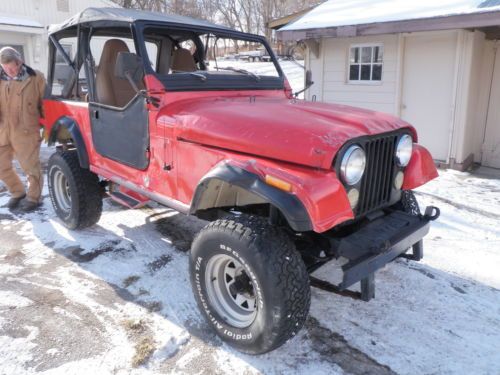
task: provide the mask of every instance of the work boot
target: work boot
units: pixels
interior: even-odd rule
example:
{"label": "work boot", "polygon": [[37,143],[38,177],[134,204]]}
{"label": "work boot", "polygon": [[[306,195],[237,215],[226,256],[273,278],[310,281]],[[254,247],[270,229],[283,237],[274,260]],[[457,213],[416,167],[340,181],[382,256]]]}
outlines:
{"label": "work boot", "polygon": [[26,194],[23,195],[19,197],[11,197],[7,203],[7,205],[6,205],[8,209],[12,209],[16,208],[19,204],[26,196]]}
{"label": "work boot", "polygon": [[32,201],[26,198],[24,199],[22,199],[19,206],[20,210],[21,210],[25,212],[29,212],[34,210],[40,206],[40,203],[35,201]]}

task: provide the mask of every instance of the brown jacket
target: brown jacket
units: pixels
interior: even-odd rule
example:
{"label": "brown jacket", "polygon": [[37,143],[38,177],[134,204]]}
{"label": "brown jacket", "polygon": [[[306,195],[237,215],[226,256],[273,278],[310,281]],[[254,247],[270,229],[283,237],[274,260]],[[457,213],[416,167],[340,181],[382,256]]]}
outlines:
{"label": "brown jacket", "polygon": [[0,146],[5,145],[9,143],[9,133],[30,133],[39,132],[40,128],[39,120],[43,115],[42,101],[45,89],[45,80],[43,74],[37,70],[35,75],[31,75],[23,81],[0,81]]}

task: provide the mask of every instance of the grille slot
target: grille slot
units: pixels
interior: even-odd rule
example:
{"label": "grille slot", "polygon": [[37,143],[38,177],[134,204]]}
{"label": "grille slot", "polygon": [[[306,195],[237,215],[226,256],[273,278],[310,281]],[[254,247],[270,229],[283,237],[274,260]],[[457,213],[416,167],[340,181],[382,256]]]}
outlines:
{"label": "grille slot", "polygon": [[364,176],[361,183],[359,203],[356,211],[356,215],[362,215],[382,207],[390,202],[393,176],[395,168],[395,160],[394,156],[397,138],[397,135],[392,135],[380,136],[372,138],[364,143],[364,147],[366,154],[367,162]]}

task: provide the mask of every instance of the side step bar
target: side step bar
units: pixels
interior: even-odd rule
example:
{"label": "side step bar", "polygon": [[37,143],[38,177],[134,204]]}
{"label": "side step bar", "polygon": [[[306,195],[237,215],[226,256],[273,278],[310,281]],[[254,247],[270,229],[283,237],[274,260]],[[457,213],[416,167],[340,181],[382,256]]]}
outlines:
{"label": "side step bar", "polygon": [[109,196],[115,201],[120,204],[126,207],[133,209],[137,209],[142,207],[149,202],[149,198],[143,196],[131,190],[121,186],[112,185],[110,188]]}

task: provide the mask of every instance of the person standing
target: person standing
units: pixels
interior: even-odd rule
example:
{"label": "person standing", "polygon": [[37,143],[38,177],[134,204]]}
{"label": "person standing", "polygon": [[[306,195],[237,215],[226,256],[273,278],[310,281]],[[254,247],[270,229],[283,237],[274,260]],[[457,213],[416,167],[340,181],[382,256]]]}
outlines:
{"label": "person standing", "polygon": [[[34,70],[25,64],[20,54],[13,47],[5,47],[0,50],[0,178],[7,187],[11,195],[7,205],[10,210],[18,207],[24,211],[32,211],[41,204],[41,196],[43,181],[39,154],[41,142],[39,119],[43,116],[42,101],[46,84],[45,79],[42,73]],[[27,190],[14,170],[12,164],[14,155],[27,177],[28,186]]]}

